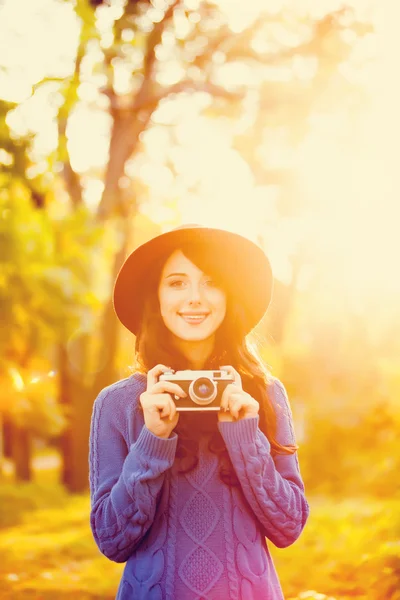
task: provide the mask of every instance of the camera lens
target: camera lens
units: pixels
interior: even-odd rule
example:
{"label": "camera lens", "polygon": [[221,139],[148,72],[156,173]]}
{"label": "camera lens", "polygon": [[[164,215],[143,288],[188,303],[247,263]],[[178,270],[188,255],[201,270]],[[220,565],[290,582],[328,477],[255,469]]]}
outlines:
{"label": "camera lens", "polygon": [[215,383],[211,380],[205,377],[201,377],[193,381],[192,381],[189,387],[189,395],[192,400],[196,403],[202,405],[206,405],[211,403],[215,398],[217,394],[217,389]]}

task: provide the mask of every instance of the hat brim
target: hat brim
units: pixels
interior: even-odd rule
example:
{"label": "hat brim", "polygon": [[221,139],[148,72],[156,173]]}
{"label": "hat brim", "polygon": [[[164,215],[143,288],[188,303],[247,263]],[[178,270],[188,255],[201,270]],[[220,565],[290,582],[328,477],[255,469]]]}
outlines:
{"label": "hat brim", "polygon": [[145,285],[146,277],[154,262],[164,256],[166,260],[171,253],[182,245],[191,241],[199,241],[206,244],[211,243],[218,251],[220,260],[221,254],[226,257],[226,266],[227,272],[232,274],[233,286],[237,291],[238,300],[242,303],[246,317],[245,327],[247,333],[251,331],[263,317],[271,301],[273,280],[271,267],[268,259],[262,249],[250,240],[236,233],[219,229],[196,226],[175,229],[160,235],[139,246],[127,257],[118,274],[115,283],[113,293],[113,301],[114,309],[118,318],[125,327],[135,335],[139,330],[143,301],[141,291]]}

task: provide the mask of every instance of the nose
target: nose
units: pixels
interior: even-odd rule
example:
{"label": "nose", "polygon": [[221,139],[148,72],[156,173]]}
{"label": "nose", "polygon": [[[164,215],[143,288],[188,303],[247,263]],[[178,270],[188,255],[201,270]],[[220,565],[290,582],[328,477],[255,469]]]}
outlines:
{"label": "nose", "polygon": [[202,298],[200,285],[196,284],[192,284],[189,289],[190,289],[189,296],[189,304],[192,305],[196,305],[201,303],[201,298]]}

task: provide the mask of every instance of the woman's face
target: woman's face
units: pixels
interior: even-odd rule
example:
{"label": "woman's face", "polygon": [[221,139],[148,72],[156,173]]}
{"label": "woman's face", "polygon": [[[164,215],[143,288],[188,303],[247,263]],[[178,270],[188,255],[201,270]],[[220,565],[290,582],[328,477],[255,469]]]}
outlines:
{"label": "woman's face", "polygon": [[167,260],[162,271],[159,284],[158,293],[161,315],[165,325],[172,334],[181,340],[189,342],[194,342],[207,340],[212,337],[224,319],[226,311],[226,294],[211,277],[204,273],[178,249]]}

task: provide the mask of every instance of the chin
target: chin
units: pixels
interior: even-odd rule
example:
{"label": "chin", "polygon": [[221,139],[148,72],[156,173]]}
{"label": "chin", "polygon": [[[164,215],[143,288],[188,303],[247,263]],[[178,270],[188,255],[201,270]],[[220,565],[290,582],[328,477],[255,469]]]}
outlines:
{"label": "chin", "polygon": [[201,342],[207,340],[213,336],[215,332],[211,330],[203,331],[193,331],[181,330],[178,328],[172,331],[173,335],[179,339],[189,342]]}
{"label": "chin", "polygon": [[208,334],[201,335],[199,334],[195,335],[195,334],[190,335],[186,334],[178,335],[176,336],[178,337],[182,340],[190,342],[201,342],[209,339],[213,335],[212,333],[208,333]]}

